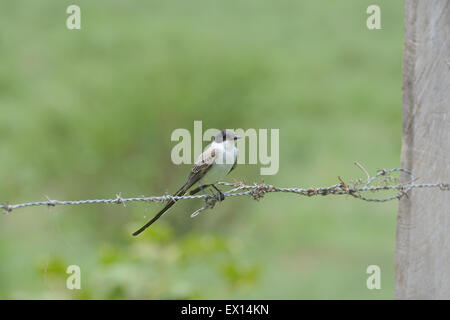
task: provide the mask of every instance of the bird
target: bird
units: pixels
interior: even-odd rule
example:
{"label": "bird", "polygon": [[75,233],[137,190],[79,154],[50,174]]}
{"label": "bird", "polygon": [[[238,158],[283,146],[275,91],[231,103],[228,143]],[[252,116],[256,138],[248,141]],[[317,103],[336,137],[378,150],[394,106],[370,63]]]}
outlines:
{"label": "bird", "polygon": [[[225,195],[214,185],[236,168],[238,155],[238,149],[235,144],[236,140],[241,138],[231,129],[225,129],[218,132],[214,137],[212,142],[198,158],[191,169],[186,182],[179,190],[172,195],[174,197],[183,196],[193,186],[198,182],[198,187],[189,193],[192,195],[200,191],[204,192],[205,188],[212,186],[219,194],[220,201],[224,200]],[[156,214],[153,218],[134,233],[133,236],[137,236],[150,226],[156,221],[175,204],[177,200],[170,199],[163,209]]]}

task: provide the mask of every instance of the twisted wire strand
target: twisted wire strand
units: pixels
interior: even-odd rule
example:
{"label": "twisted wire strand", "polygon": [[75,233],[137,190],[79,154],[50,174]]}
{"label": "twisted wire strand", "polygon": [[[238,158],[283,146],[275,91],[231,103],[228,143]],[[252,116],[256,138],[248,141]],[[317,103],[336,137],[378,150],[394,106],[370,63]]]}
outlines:
{"label": "twisted wire strand", "polygon": [[[373,176],[368,178],[367,182],[362,186],[357,186],[363,183],[347,184],[339,177],[340,182],[331,186],[315,188],[285,187],[277,187],[263,183],[250,185],[239,183],[219,182],[218,185],[233,187],[233,188],[223,193],[226,198],[230,197],[249,196],[256,200],[263,198],[268,193],[274,193],[278,192],[291,193],[308,197],[320,195],[324,196],[329,195],[349,195],[360,200],[372,202],[386,202],[401,198],[406,195],[411,189],[422,188],[438,188],[444,191],[450,190],[450,183],[430,183],[416,184],[414,175],[408,170],[401,168],[395,168],[393,169],[381,169]],[[115,198],[105,199],[98,199],[76,200],[65,201],[53,200],[47,197],[46,201],[31,202],[15,204],[11,204],[5,203],[0,205],[0,209],[7,213],[20,208],[40,206],[46,206],[50,207],[72,205],[99,204],[124,204],[133,202],[163,202],[172,199],[177,201],[181,200],[196,199],[205,199],[205,205],[190,215],[196,217],[200,212],[209,208],[213,208],[216,203],[220,201],[219,195],[211,195],[207,194],[195,195],[174,196],[168,195],[159,196],[123,198],[119,192]],[[409,181],[404,184],[398,183],[391,185],[373,185],[377,178],[382,177],[390,177],[395,172],[405,173],[409,177]],[[397,190],[396,194],[388,197],[378,198],[364,196],[363,193],[384,191]]]}

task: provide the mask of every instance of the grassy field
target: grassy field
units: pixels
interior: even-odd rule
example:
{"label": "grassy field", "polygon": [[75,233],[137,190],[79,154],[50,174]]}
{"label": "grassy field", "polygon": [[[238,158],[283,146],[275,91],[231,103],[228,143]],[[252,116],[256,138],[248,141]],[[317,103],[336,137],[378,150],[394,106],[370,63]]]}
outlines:
{"label": "grassy field", "polygon": [[[378,1],[382,11],[382,30],[369,31],[366,26],[366,9],[372,2],[364,0],[328,1],[297,0],[255,1],[77,1],[82,13],[82,30],[68,30],[65,26],[67,1],[2,1],[0,12],[0,202],[44,201],[46,195],[60,200],[113,197],[120,191],[123,196],[156,195],[175,191],[187,176],[189,165],[175,166],[170,160],[172,130],[179,128],[193,129],[194,120],[203,120],[203,128],[275,128],[280,130],[280,169],[277,175],[260,177],[258,165],[240,165],[230,177],[250,183],[262,181],[279,186],[325,186],[337,183],[337,175],[348,181],[365,176],[352,162],[359,161],[372,173],[379,168],[399,167],[401,139],[401,97],[402,1]],[[299,197],[287,194],[271,194],[258,202],[245,198],[230,199],[193,220],[188,215],[201,205],[201,201],[184,201],[139,238],[132,238],[130,234],[160,208],[163,204],[99,205],[21,209],[0,217],[0,298],[56,298],[61,299],[104,298],[301,299],[370,299],[393,298],[395,229],[397,203],[373,204],[346,197]],[[66,267],[79,264],[82,274],[82,290],[66,290]],[[366,267],[374,264],[381,267],[382,290],[366,289]]]}

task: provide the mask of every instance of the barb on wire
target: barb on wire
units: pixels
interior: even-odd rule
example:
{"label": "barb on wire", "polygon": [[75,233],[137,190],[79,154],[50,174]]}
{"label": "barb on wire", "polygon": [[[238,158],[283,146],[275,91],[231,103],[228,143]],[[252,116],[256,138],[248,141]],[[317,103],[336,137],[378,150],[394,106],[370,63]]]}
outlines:
{"label": "barb on wire", "polygon": [[[239,182],[232,183],[224,182],[218,182],[219,185],[234,187],[222,194],[226,197],[248,196],[256,200],[263,198],[266,194],[278,192],[291,193],[304,196],[348,195],[364,201],[375,202],[386,202],[406,196],[411,189],[420,188],[438,188],[443,191],[450,191],[450,183],[430,183],[416,184],[414,175],[408,170],[402,168],[386,169],[379,169],[375,175],[370,176],[365,168],[357,162],[354,163],[367,175],[367,181],[362,181],[362,179],[352,182],[345,183],[341,177],[338,177],[339,183],[326,187],[317,187],[303,188],[295,187],[289,188],[277,187],[264,183],[249,185]],[[46,201],[22,203],[13,205],[6,203],[0,205],[0,209],[7,213],[17,209],[36,206],[44,206],[51,207],[69,205],[98,204],[121,204],[125,207],[127,202],[163,202],[168,200],[205,199],[205,205],[190,215],[195,218],[200,212],[214,207],[216,203],[221,201],[219,195],[195,195],[173,196],[169,195],[159,196],[123,198],[121,193],[117,193],[115,198],[107,199],[98,199],[66,201],[53,200],[46,196]],[[370,192],[384,191],[394,190],[398,192],[394,195],[382,198],[372,197],[365,195]],[[393,175],[395,172],[404,173],[410,178],[406,183],[401,184],[398,178]]]}

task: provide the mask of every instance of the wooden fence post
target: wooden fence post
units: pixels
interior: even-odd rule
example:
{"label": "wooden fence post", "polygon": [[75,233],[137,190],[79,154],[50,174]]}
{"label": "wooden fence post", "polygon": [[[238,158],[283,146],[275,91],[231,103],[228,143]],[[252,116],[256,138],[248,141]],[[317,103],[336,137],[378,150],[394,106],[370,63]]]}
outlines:
{"label": "wooden fence post", "polygon": [[[403,91],[402,116],[403,133],[401,166],[414,171],[418,183],[450,181],[450,0],[405,0],[404,13]],[[434,189],[415,189],[410,191],[409,196],[400,199],[397,225],[395,298],[399,299],[450,299],[450,193]]]}

